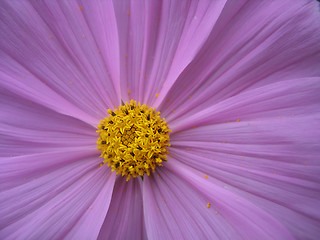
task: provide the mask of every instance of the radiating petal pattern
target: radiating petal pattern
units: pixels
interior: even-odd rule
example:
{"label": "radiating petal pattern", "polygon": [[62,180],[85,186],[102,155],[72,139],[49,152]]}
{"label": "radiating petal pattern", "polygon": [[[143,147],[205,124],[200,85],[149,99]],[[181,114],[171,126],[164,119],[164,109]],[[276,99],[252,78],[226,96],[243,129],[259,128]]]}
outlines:
{"label": "radiating petal pattern", "polygon": [[[202,174],[214,179],[216,184],[246,198],[279,220],[299,239],[312,239],[319,231],[320,212],[317,207],[320,203],[320,165],[319,161],[320,149],[320,131],[318,127],[320,120],[319,108],[320,104],[319,92],[320,78],[310,78],[285,81],[250,90],[215,105],[199,114],[194,114],[192,119],[186,118],[183,123],[190,126],[194,123],[195,127],[172,135],[172,148],[171,153],[173,157],[195,169],[201,170]],[[183,129],[184,125],[175,125]]]}
{"label": "radiating petal pattern", "polygon": [[249,1],[245,4],[235,4],[231,1],[225,7],[202,49],[198,53],[191,63],[183,71],[167,95],[159,109],[169,121],[184,117],[185,113],[191,115],[222,101],[254,88],[264,86],[271,83],[306,77],[320,76],[319,64],[320,60],[320,30],[318,26],[319,16],[319,4],[315,1],[281,1],[281,3],[264,1]]}
{"label": "radiating petal pattern", "polygon": [[[253,0],[114,0],[22,1],[2,0],[0,6],[0,239],[137,239],[290,240],[318,240],[320,231],[320,29],[320,4],[314,0],[257,1]],[[167,160],[152,154],[160,151],[158,146],[165,131],[161,128],[151,130],[160,140],[151,141],[149,132],[155,124],[143,108],[130,112],[122,111],[131,120],[127,122],[113,110],[131,99],[158,110],[171,129]],[[142,146],[150,146],[151,151],[145,151],[151,164],[143,163],[146,170],[162,160],[163,166],[157,166],[150,176],[146,175],[126,181],[126,177],[111,171],[126,164],[128,171],[136,171],[138,154],[146,148],[130,149],[124,141],[138,141],[137,135]],[[150,123],[145,132],[137,134],[133,125],[140,124],[134,114],[143,115]],[[107,117],[109,113],[116,118],[120,127],[110,131],[115,123]],[[110,139],[111,134],[117,140],[116,147]],[[103,122],[98,126],[100,120],[106,118],[107,127]],[[110,147],[116,151],[105,151]]]}
{"label": "radiating petal pattern", "polygon": [[[1,81],[0,86],[8,90],[19,94],[32,101],[36,101],[41,104],[64,114],[76,117],[93,125],[97,124],[98,120],[104,116],[106,108],[116,106],[120,103],[119,86],[115,86],[106,67],[110,62],[108,58],[116,56],[117,43],[113,41],[102,42],[100,47],[96,43],[94,34],[89,27],[77,1],[44,1],[38,2],[18,1],[3,1],[0,7],[1,16],[0,27],[1,31],[7,33],[2,35],[0,42],[1,55],[0,62]],[[106,51],[102,47],[106,42],[110,44],[115,43],[114,47],[108,46],[116,52]],[[110,33],[115,31],[113,22],[104,26],[110,26]],[[110,10],[111,14],[104,12],[111,19],[113,10],[105,6],[106,11]],[[101,16],[100,25],[107,21]],[[113,72],[112,77],[116,78],[118,73]],[[113,65],[109,65],[109,69],[113,69]],[[105,55],[100,54],[103,49]]]}
{"label": "radiating petal pattern", "polygon": [[223,0],[215,1],[143,1],[139,0],[134,2],[124,1],[114,1],[115,12],[119,31],[120,53],[120,74],[122,86],[122,96],[125,100],[134,99],[149,104],[153,103],[157,97],[161,98],[166,94],[164,90],[169,89],[185,66],[191,62],[193,57],[202,46],[207,38],[209,33],[223,8],[226,1]]}
{"label": "radiating petal pattern", "polygon": [[139,182],[140,179],[135,179],[131,181],[126,182],[125,178],[118,178],[116,183],[114,187],[114,192],[110,206],[108,212],[101,229],[98,239],[104,240],[105,239],[146,239],[145,234],[143,215],[142,202],[141,192]]}
{"label": "radiating petal pattern", "polygon": [[[66,236],[70,231],[74,231],[78,234],[85,230],[83,226],[92,226],[88,233],[81,235],[93,236],[97,236],[104,217],[107,211],[111,197],[115,175],[110,173],[103,167],[99,168],[98,158],[86,157],[83,149],[82,157],[71,152],[51,153],[21,157],[17,157],[7,164],[4,168],[1,176],[9,177],[12,176],[9,182],[19,182],[21,177],[26,176],[18,186],[10,186],[11,188],[0,193],[1,207],[0,206],[1,218],[1,228],[0,237],[7,239],[44,239],[53,238],[60,239]],[[18,159],[22,170],[18,171],[16,167],[10,171],[10,167],[18,164]],[[90,219],[95,219],[95,222],[90,222]],[[38,160],[39,166],[35,166]],[[97,211],[92,209],[97,207]],[[44,163],[40,163],[41,159]],[[2,178],[0,182],[4,182]]]}
{"label": "radiating petal pattern", "polygon": [[[243,198],[236,200],[236,195],[208,180],[204,176],[200,176],[196,170],[192,171],[186,166],[177,162],[171,158],[167,165],[166,171],[159,170],[159,176],[146,180],[144,187],[143,195],[145,203],[145,212],[149,218],[146,221],[147,234],[150,239],[205,239],[209,237],[212,239],[291,239],[291,237],[284,227],[279,224],[276,219],[262,211],[254,205]],[[212,204],[208,207],[208,203]]]}
{"label": "radiating petal pattern", "polygon": [[58,149],[71,147],[90,146],[95,150],[96,135],[95,128],[77,119],[58,113],[40,105],[35,102],[30,101],[16,95],[0,90],[1,97],[0,106],[1,111],[0,120],[0,156],[12,157],[13,156],[52,151]]}

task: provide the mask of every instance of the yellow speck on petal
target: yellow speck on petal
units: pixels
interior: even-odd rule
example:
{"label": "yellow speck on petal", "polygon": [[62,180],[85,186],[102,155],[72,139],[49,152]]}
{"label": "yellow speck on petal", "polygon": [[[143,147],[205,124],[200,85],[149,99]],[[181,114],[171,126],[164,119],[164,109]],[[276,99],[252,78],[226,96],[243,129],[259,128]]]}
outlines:
{"label": "yellow speck on petal", "polygon": [[85,38],[85,34],[83,34],[82,37]]}
{"label": "yellow speck on petal", "polygon": [[170,145],[169,141],[170,139],[169,134],[170,130],[164,118],[160,118],[160,113],[153,108],[146,105],[142,105],[131,99],[130,103],[124,103],[114,110],[108,109],[109,116],[101,120],[97,132],[99,135],[97,142],[97,149],[101,151],[101,156],[103,159],[102,164],[106,164],[114,171],[119,175],[126,176],[128,182],[131,178],[142,177],[145,175],[150,176],[150,174],[155,172],[155,168],[161,166],[163,162],[167,161],[168,150],[167,149]]}
{"label": "yellow speck on petal", "polygon": [[98,53],[101,53],[101,51],[102,50],[98,49]]}
{"label": "yellow speck on petal", "polygon": [[129,94],[132,92],[129,90],[126,92]]}
{"label": "yellow speck on petal", "polygon": [[208,177],[209,176],[205,175],[205,178],[208,179]]}
{"label": "yellow speck on petal", "polygon": [[74,83],[71,81],[69,81],[69,85],[72,85]]}
{"label": "yellow speck on petal", "polygon": [[50,33],[49,38],[51,38],[52,40],[53,36],[52,33],[51,35]]}
{"label": "yellow speck on petal", "polygon": [[175,111],[176,110],[172,110],[173,114]]}
{"label": "yellow speck on petal", "polygon": [[209,203],[207,203],[207,208],[210,208],[211,204]]}
{"label": "yellow speck on petal", "polygon": [[191,94],[189,97],[190,100],[191,96]]}
{"label": "yellow speck on petal", "polygon": [[125,58],[128,58],[128,54],[125,54]]}
{"label": "yellow speck on petal", "polygon": [[83,9],[82,5],[81,7],[80,5],[79,10],[82,11]]}
{"label": "yellow speck on petal", "polygon": [[94,208],[91,206],[88,208],[91,210]]}
{"label": "yellow speck on petal", "polygon": [[130,14],[130,10],[127,11],[128,17]]}
{"label": "yellow speck on petal", "polygon": [[240,119],[235,120],[238,122],[240,122]]}
{"label": "yellow speck on petal", "polygon": [[195,129],[197,127],[194,126],[191,128]]}
{"label": "yellow speck on petal", "polygon": [[157,93],[156,95],[157,99],[159,97],[159,93]]}
{"label": "yellow speck on petal", "polygon": [[217,210],[215,213],[217,216],[219,214]]}

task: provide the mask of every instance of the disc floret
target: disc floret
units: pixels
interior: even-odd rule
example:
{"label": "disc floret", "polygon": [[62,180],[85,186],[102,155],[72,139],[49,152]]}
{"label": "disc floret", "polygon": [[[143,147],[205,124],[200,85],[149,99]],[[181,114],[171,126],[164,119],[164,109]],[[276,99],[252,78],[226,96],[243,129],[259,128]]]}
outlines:
{"label": "disc floret", "polygon": [[97,142],[97,148],[102,152],[100,157],[104,158],[102,165],[107,164],[113,171],[122,176],[127,175],[127,182],[132,177],[144,176],[145,172],[148,176],[154,171],[157,166],[162,166],[162,161],[167,161],[167,157],[170,137],[169,136],[170,130],[164,118],[161,119],[160,114],[153,108],[146,105],[141,105],[135,101],[131,100],[130,103],[126,103],[113,110],[108,109],[109,116],[99,122],[97,133],[100,135]]}

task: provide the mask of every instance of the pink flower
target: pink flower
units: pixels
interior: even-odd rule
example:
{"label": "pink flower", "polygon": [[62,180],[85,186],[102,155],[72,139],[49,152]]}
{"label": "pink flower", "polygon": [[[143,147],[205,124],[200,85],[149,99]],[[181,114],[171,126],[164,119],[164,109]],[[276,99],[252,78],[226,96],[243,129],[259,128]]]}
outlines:
{"label": "pink flower", "polygon": [[[320,51],[320,21],[319,2],[310,0],[252,1],[204,1],[121,1],[23,1],[4,0],[0,2],[0,89],[1,95],[0,134],[0,239],[250,239],[318,239],[320,232]],[[157,108],[171,128],[168,160],[148,176],[129,179],[113,173],[107,165],[99,166],[102,160],[96,147],[97,135],[96,130],[100,120],[108,116],[107,109],[116,109],[124,101],[132,100]]]}

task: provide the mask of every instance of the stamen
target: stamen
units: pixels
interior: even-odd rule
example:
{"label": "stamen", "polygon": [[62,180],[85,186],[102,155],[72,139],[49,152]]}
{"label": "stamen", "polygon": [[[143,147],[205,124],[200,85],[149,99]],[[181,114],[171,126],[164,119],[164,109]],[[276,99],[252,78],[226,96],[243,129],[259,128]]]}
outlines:
{"label": "stamen", "polygon": [[130,103],[123,103],[115,110],[107,109],[110,116],[100,121],[97,132],[99,136],[97,143],[97,148],[102,152],[100,156],[104,159],[102,164],[107,164],[113,171],[122,176],[127,175],[127,182],[132,177],[134,178],[139,176],[143,177],[145,173],[149,176],[154,171],[157,166],[162,166],[162,162],[167,160],[168,150],[170,137],[169,136],[170,130],[164,118],[160,119],[160,113],[155,111],[155,109],[145,105],[141,105],[135,101],[131,100]]}

